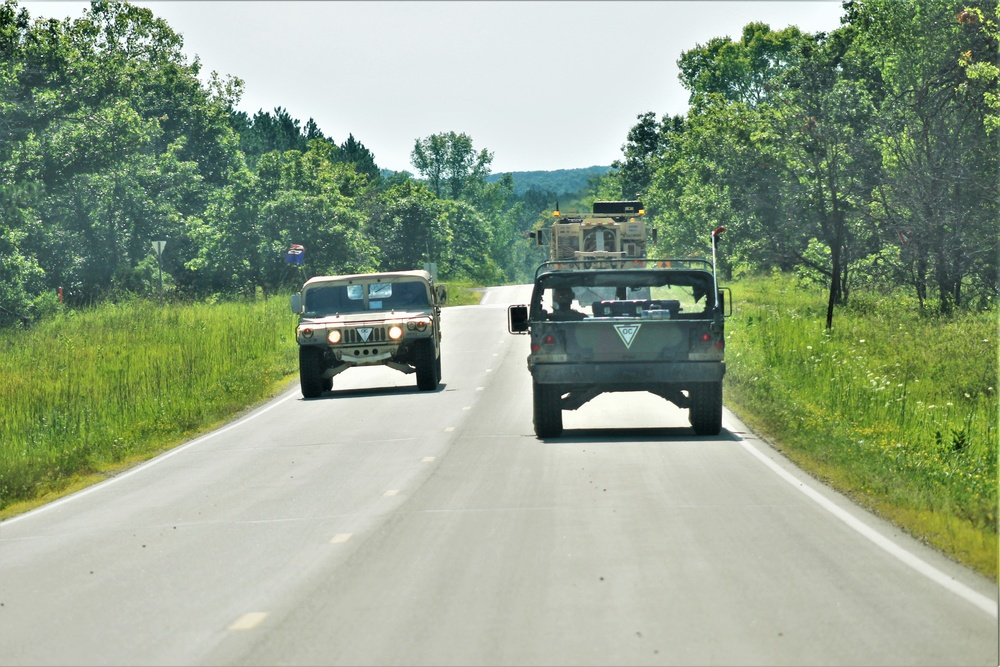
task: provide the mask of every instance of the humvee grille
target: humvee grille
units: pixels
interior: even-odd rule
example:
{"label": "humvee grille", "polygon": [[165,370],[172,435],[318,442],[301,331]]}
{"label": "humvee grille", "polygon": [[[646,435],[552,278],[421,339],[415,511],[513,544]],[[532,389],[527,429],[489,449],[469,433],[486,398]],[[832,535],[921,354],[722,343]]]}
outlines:
{"label": "humvee grille", "polygon": [[[349,328],[344,331],[344,342],[347,344],[360,344],[376,342],[382,342],[387,341],[386,328],[381,326],[369,327]],[[367,338],[363,337],[364,329],[370,331]]]}

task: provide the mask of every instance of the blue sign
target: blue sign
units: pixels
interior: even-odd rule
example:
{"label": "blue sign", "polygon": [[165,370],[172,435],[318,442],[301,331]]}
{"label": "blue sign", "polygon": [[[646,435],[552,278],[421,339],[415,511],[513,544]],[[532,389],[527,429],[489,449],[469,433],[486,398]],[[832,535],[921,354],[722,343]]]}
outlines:
{"label": "blue sign", "polygon": [[305,248],[302,245],[292,244],[287,251],[285,259],[286,263],[297,264],[301,265],[304,261]]}

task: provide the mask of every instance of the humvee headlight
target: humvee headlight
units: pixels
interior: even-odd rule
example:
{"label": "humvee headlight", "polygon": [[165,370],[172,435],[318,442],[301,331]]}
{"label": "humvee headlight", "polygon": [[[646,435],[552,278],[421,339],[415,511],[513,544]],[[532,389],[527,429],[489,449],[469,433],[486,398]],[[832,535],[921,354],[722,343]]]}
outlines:
{"label": "humvee headlight", "polygon": [[300,329],[300,333],[303,338],[307,339],[311,339],[313,335],[313,330],[307,327]]}
{"label": "humvee headlight", "polygon": [[430,324],[429,321],[420,319],[422,320],[412,320],[406,323],[409,330],[414,330],[422,332],[426,330]]}
{"label": "humvee headlight", "polygon": [[397,325],[392,325],[388,330],[388,335],[389,339],[394,340],[399,340],[403,335],[403,329]]}
{"label": "humvee headlight", "polygon": [[340,330],[336,329],[331,329],[327,335],[327,339],[330,344],[338,344],[342,338],[342,334]]}

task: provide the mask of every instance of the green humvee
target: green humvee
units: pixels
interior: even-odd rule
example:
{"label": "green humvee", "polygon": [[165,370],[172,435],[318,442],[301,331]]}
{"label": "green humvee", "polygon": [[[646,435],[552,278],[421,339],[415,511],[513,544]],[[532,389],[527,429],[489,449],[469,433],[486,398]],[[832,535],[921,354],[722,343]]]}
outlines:
{"label": "green humvee", "polygon": [[[689,420],[697,435],[716,435],[721,430],[725,340],[724,322],[727,312],[726,289],[719,289],[713,262],[697,259],[637,259],[611,262],[545,262],[536,271],[531,304],[509,306],[508,331],[531,336],[528,367],[532,376],[534,430],[538,437],[554,437],[562,433],[562,411],[576,409],[603,392],[648,391],[689,410]],[[712,236],[713,249],[720,229]]]}

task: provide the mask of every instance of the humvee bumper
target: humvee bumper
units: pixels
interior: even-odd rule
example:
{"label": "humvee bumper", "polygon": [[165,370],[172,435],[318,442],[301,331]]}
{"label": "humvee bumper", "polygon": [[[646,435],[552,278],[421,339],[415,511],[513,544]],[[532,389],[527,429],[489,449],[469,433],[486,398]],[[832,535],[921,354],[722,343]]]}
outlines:
{"label": "humvee bumper", "polygon": [[529,366],[535,381],[540,384],[589,384],[607,386],[693,383],[721,381],[725,373],[725,362],[692,362],[681,362],[597,363],[593,362],[577,364],[556,364],[540,363]]}

